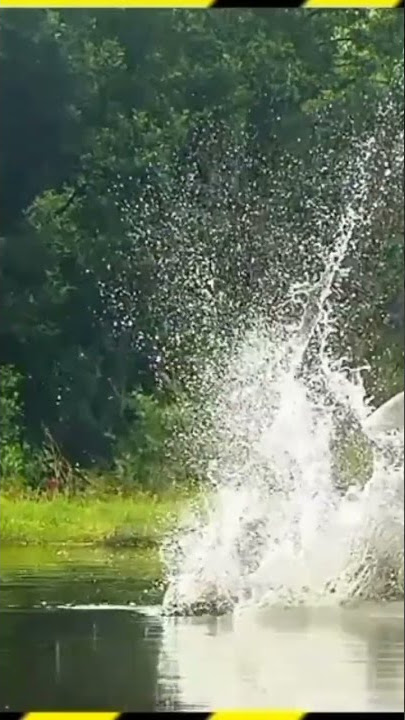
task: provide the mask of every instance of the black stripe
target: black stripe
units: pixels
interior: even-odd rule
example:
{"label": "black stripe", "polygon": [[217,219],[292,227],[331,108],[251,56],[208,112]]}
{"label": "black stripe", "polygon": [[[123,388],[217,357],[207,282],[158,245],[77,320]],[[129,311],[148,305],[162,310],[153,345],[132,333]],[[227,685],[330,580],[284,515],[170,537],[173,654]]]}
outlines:
{"label": "black stripe", "polygon": [[149,715],[152,720],[179,720],[179,718],[184,719],[188,717],[192,718],[194,720],[207,720],[211,718],[212,712],[173,712],[170,711],[166,712],[154,712],[148,713],[126,712],[121,714],[117,720],[139,720],[140,716]]}

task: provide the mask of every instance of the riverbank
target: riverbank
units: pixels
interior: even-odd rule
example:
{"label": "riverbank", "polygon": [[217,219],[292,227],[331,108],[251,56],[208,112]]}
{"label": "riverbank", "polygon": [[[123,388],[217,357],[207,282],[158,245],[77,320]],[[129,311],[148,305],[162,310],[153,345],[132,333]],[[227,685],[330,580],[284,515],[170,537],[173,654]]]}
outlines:
{"label": "riverbank", "polygon": [[122,547],[150,547],[157,546],[168,531],[176,525],[180,516],[197,497],[196,491],[175,489],[156,495],[140,491],[125,495],[113,494],[96,497],[92,495],[70,496],[59,494],[52,497],[37,493],[18,495],[0,493],[0,536],[2,545],[98,545]]}

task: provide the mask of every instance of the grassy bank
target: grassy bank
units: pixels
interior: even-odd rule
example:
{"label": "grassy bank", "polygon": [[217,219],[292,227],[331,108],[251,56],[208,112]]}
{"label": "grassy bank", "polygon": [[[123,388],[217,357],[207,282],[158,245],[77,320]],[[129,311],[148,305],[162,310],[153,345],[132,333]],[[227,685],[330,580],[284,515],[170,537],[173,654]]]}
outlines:
{"label": "grassy bank", "polygon": [[[157,546],[167,531],[176,526],[180,516],[185,513],[189,504],[198,502],[199,494],[195,487],[181,485],[155,493],[136,490],[125,492],[100,484],[82,494],[56,493],[51,497],[44,492],[27,490],[15,484],[0,493],[0,538],[3,545],[81,545],[148,548]],[[335,481],[343,490],[353,483],[364,484],[372,470],[372,459],[369,445],[356,435],[349,434],[345,437],[340,438],[335,449],[334,466]]]}
{"label": "grassy bank", "polygon": [[146,547],[156,545],[170,528],[174,527],[180,515],[191,501],[196,498],[196,493],[189,490],[173,490],[157,495],[153,495],[143,492],[135,492],[129,496],[109,495],[97,498],[92,495],[71,497],[60,494],[50,498],[40,494],[13,495],[4,493],[0,493],[0,536],[2,544],[13,545],[28,544],[37,545],[50,544],[67,545],[102,544],[106,545]]}

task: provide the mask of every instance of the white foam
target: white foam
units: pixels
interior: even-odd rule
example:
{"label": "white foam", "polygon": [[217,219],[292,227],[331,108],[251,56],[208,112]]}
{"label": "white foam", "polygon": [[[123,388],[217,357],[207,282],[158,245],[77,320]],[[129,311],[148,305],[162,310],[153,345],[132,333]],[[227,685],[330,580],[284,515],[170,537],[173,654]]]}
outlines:
{"label": "white foam", "polygon": [[200,431],[206,434],[207,474],[211,481],[205,513],[188,519],[188,528],[162,548],[169,586],[164,601],[165,610],[193,611],[196,607],[227,608],[245,604],[314,604],[343,602],[355,597],[380,597],[403,592],[403,436],[397,432],[382,435],[368,450],[373,453],[372,466],[365,485],[355,484],[346,495],[342,492],[334,453],[341,429],[355,428],[354,438],[363,439],[370,413],[361,372],[348,367],[347,361],[331,350],[337,304],[333,290],[344,272],[346,255],[353,250],[359,225],[366,222],[366,201],[368,194],[367,161],[374,145],[369,143],[356,167],[355,193],[341,215],[331,253],[326,261],[323,276],[317,284],[290,288],[290,299],[306,297],[300,322],[258,320],[230,352],[218,356],[201,380],[205,416]]}
{"label": "white foam", "polygon": [[374,433],[388,432],[394,430],[403,430],[404,426],[404,392],[402,391],[391,398],[376,410],[367,418],[364,426],[367,431]]}

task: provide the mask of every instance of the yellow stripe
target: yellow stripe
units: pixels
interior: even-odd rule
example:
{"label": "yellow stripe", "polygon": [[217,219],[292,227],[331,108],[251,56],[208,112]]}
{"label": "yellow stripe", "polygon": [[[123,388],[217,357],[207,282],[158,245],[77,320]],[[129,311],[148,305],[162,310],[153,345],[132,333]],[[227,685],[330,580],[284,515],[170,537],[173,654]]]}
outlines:
{"label": "yellow stripe", "polygon": [[399,0],[307,0],[303,3],[303,7],[314,8],[365,8],[370,9],[377,8],[381,9],[388,8],[397,8],[399,5]]}
{"label": "yellow stripe", "polygon": [[48,712],[32,712],[26,713],[21,720],[115,720],[120,717],[121,713],[119,712],[55,712],[52,711]]}
{"label": "yellow stripe", "polygon": [[294,710],[237,710],[233,711],[218,711],[211,714],[210,720],[301,720],[306,716],[306,711]]}
{"label": "yellow stripe", "polygon": [[0,0],[0,8],[92,8],[115,8],[119,7],[126,8],[175,8],[208,8],[213,4],[214,0]]}

